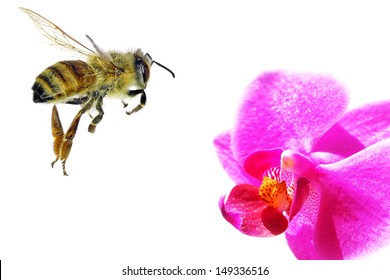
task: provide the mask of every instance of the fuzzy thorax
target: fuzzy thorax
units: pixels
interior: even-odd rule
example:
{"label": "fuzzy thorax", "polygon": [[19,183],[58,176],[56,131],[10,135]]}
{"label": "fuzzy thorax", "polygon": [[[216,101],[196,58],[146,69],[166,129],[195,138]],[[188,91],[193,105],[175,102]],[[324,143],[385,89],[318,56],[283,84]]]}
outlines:
{"label": "fuzzy thorax", "polygon": [[145,57],[145,55],[139,50],[122,53],[124,52],[110,51],[108,53],[112,58],[110,62],[97,55],[91,56],[88,61],[88,63],[95,71],[97,78],[96,88],[101,89],[107,89],[107,96],[110,97],[122,99],[127,96],[127,93],[130,88],[135,89],[145,89],[147,84],[147,79],[145,79],[137,65],[137,59],[141,59],[146,65],[144,66],[148,67],[147,71],[149,71],[151,64]]}

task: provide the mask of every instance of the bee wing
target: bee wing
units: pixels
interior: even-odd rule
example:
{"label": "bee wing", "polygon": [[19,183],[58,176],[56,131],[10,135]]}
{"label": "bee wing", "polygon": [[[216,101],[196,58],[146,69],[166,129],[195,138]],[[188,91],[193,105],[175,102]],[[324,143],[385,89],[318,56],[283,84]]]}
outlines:
{"label": "bee wing", "polygon": [[95,53],[94,51],[83,45],[56,25],[44,17],[29,9],[20,7],[20,9],[28,15],[33,21],[36,26],[43,36],[47,38],[56,45],[60,47],[83,55],[88,56]]}

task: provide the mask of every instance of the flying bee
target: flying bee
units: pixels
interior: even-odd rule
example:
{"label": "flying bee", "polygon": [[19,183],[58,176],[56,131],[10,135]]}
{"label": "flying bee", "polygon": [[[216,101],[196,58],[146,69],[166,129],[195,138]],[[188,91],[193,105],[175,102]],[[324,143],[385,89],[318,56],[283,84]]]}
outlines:
{"label": "flying bee", "polygon": [[[24,8],[19,8],[32,19],[39,31],[55,45],[82,55],[86,58],[86,61],[78,60],[68,60],[58,62],[47,68],[37,76],[32,88],[33,92],[33,102],[38,103],[53,103],[51,122],[52,134],[54,138],[53,148],[56,157],[52,164],[52,168],[59,159],[62,163],[63,174],[67,176],[65,164],[71,150],[73,140],[76,134],[81,116],[92,109],[96,109],[97,113],[92,119],[88,129],[89,133],[94,133],[97,125],[103,118],[104,112],[102,108],[103,100],[106,96],[121,99],[124,107],[128,105],[125,100],[130,97],[140,95],[139,104],[131,110],[125,112],[129,115],[138,111],[146,105],[146,95],[145,90],[149,78],[151,66],[156,64],[166,70],[174,77],[174,73],[168,68],[152,59],[150,55],[138,49],[128,52],[104,51],[87,35],[85,35],[95,50],[86,47],[49,20],[31,10]],[[74,118],[66,133],[64,133],[56,105],[58,103],[81,105],[81,109]]]}

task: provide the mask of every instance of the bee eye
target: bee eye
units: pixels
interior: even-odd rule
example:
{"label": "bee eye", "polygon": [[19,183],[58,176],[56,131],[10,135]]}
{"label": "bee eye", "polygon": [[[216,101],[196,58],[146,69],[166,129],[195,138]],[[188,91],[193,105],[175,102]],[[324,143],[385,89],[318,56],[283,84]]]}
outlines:
{"label": "bee eye", "polygon": [[137,57],[135,62],[136,64],[136,68],[138,73],[142,74],[143,81],[146,83],[148,81],[150,72],[149,73],[149,68],[147,64],[139,57]]}

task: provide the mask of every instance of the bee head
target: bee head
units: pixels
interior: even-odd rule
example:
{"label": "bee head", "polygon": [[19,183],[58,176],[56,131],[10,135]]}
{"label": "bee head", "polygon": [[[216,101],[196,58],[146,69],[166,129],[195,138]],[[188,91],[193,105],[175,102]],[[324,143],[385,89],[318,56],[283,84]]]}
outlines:
{"label": "bee head", "polygon": [[150,69],[153,63],[154,63],[171,73],[171,74],[175,79],[175,75],[170,69],[155,61],[152,58],[148,53],[144,54],[138,49],[135,53],[134,56],[135,57],[134,62],[137,75],[137,80],[142,84],[146,86],[150,76]]}
{"label": "bee head", "polygon": [[156,61],[153,60],[151,56],[147,53],[145,55],[145,59],[146,59],[149,66],[149,64],[152,65],[154,63],[161,67],[162,68],[168,71],[173,77],[174,78],[175,78],[175,74],[170,69],[165,66],[161,64]]}
{"label": "bee head", "polygon": [[145,86],[148,81],[150,76],[150,67],[153,61],[151,60],[150,56],[146,55],[142,56],[137,54],[135,56],[135,68],[139,78],[142,78],[142,81]]}

